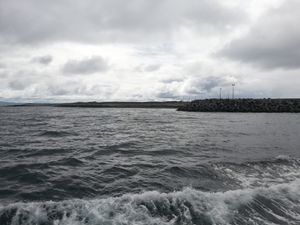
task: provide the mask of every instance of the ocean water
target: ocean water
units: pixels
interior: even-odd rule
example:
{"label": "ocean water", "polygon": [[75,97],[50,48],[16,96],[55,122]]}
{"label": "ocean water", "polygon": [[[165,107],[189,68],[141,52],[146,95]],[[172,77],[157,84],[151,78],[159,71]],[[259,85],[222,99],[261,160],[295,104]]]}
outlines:
{"label": "ocean water", "polygon": [[0,107],[0,225],[137,225],[172,224],[176,225],[237,224],[300,224],[300,114],[203,113],[179,112],[173,109],[101,109],[38,107]]}

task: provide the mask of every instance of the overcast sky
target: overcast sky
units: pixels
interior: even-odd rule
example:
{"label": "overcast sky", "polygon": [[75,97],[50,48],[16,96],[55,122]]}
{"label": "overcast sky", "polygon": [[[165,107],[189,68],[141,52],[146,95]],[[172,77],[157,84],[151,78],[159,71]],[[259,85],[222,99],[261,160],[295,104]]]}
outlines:
{"label": "overcast sky", "polygon": [[57,101],[55,102],[82,100],[86,101],[135,100],[175,100],[218,97],[221,87],[224,98],[231,94],[231,84],[236,83],[236,96],[241,97],[300,97],[300,0],[135,0],[0,0],[0,100],[29,101]]}

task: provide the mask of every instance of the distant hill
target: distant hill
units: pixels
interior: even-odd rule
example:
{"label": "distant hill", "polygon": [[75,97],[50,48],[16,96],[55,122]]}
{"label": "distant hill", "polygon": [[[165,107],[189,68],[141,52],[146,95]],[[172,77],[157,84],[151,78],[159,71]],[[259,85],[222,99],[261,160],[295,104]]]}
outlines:
{"label": "distant hill", "polygon": [[56,104],[56,106],[61,107],[78,107],[97,108],[177,108],[184,105],[185,103],[186,102],[178,101],[168,101],[160,102],[156,101],[153,101],[149,102],[84,102],[66,103]]}
{"label": "distant hill", "polygon": [[13,106],[20,107],[37,107],[41,106],[56,107],[70,107],[91,108],[177,108],[186,104],[186,102],[180,101],[168,101],[160,102],[156,101],[152,101],[150,102],[85,102],[63,103],[34,103],[16,104]]}

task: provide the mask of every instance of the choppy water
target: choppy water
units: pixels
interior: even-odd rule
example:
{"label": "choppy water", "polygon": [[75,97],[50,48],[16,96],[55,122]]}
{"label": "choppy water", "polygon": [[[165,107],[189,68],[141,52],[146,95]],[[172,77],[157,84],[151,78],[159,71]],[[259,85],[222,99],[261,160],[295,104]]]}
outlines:
{"label": "choppy water", "polygon": [[55,225],[150,224],[202,224],[300,224],[300,114],[263,114],[200,113],[178,112],[172,109],[95,109],[35,107],[24,108],[0,107],[0,225]]}

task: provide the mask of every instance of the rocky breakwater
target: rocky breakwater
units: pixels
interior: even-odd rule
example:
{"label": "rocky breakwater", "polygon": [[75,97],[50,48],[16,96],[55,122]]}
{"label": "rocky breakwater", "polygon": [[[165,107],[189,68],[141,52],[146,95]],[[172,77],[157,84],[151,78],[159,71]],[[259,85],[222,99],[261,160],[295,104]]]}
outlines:
{"label": "rocky breakwater", "polygon": [[185,111],[206,112],[268,112],[272,113],[289,112],[300,113],[300,99],[206,99],[204,100],[195,100],[188,103],[178,108],[179,111]]}

